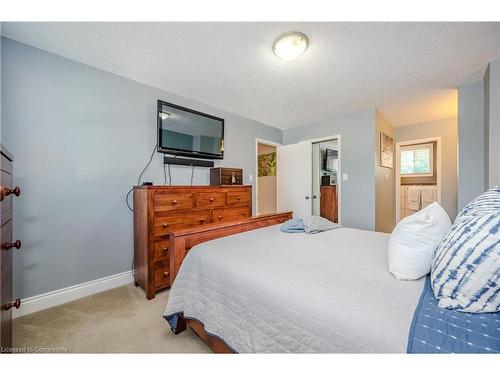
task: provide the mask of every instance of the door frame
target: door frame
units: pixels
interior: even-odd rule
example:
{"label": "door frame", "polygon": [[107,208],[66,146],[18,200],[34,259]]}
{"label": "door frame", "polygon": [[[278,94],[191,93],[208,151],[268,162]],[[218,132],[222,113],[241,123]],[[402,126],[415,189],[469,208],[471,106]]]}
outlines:
{"label": "door frame", "polygon": [[[339,141],[338,142],[338,160],[339,158],[337,177],[337,194],[338,216],[338,224],[341,225],[342,215],[342,198],[341,200],[342,194],[342,148],[341,135],[334,135],[306,140],[312,143],[311,144],[335,140]],[[312,185],[311,190],[312,192]]]}
{"label": "door frame", "polygon": [[[259,215],[259,203],[258,180],[258,145],[263,144],[269,146],[277,147],[282,146],[282,144],[264,139],[260,138],[255,138],[255,198],[255,211],[256,215]],[[276,203],[275,210],[277,210],[278,193],[278,187],[276,182]],[[276,168],[280,167],[277,164]]]}
{"label": "door frame", "polygon": [[395,153],[396,153],[395,174],[395,225],[399,224],[400,218],[400,188],[401,184],[400,165],[400,152],[401,146],[405,146],[415,144],[427,143],[432,142],[436,142],[437,153],[436,158],[437,187],[437,200],[439,204],[442,204],[442,181],[441,177],[442,173],[442,151],[441,136],[435,137],[396,142]]}

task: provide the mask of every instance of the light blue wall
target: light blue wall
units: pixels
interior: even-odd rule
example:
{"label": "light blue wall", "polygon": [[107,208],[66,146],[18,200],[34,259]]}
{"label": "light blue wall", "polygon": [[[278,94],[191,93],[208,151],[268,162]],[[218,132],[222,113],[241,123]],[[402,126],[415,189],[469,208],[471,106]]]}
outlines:
{"label": "light blue wall", "polygon": [[487,141],[488,163],[488,185],[487,187],[500,186],[500,60],[494,60],[489,63],[488,105],[486,109],[488,113]]}
{"label": "light blue wall", "polygon": [[1,144],[2,136],[2,56],[1,52],[2,48],[2,39],[1,35],[2,29],[2,24],[0,21],[0,142]]}
{"label": "light blue wall", "polygon": [[460,210],[468,203],[480,194],[484,192],[484,154],[482,151],[484,147],[484,86],[483,81],[464,83],[459,87],[458,96],[458,202],[458,210]]}
{"label": "light blue wall", "polygon": [[353,114],[334,118],[289,129],[283,130],[283,143],[290,144],[305,140],[337,135],[341,135],[341,153],[342,173],[348,173],[348,181],[342,181],[341,208],[341,219],[344,226],[371,230],[375,230],[375,133],[375,110],[360,111]]}
{"label": "light blue wall", "polygon": [[489,186],[489,119],[490,113],[489,109],[490,103],[490,66],[489,63],[483,81],[484,90],[483,94],[484,106],[484,127],[483,136],[484,140],[483,147],[483,152],[484,166],[483,170],[484,178],[484,190],[487,190]]}
{"label": "light blue wall", "polygon": [[488,65],[483,80],[464,84],[459,87],[458,126],[458,208],[460,209],[471,200],[492,186],[500,185],[500,60],[493,60]]}
{"label": "light blue wall", "polygon": [[[146,163],[156,142],[156,100],[161,99],[225,118],[225,158],[220,164],[244,169],[244,182],[249,183],[249,174],[255,175],[255,137],[282,143],[281,130],[126,79],[4,38],[2,42],[3,142],[15,156],[15,183],[24,189],[21,198],[16,201],[14,235],[23,241],[23,250],[14,253],[14,296],[23,298],[130,270],[133,250],[132,214],[125,205],[125,194],[137,180],[138,174]],[[152,164],[143,179],[161,183],[163,179],[161,155],[156,154]],[[172,167],[173,184],[190,184],[191,167]],[[197,168],[195,172],[195,184],[209,184],[208,170]]]}

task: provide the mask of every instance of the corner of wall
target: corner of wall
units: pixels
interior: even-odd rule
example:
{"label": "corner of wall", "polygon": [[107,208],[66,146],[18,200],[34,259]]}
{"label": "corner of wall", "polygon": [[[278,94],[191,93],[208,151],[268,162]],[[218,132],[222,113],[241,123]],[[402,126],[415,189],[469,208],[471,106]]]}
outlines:
{"label": "corner of wall", "polygon": [[0,144],[2,140],[2,52],[1,54],[2,48],[2,22],[0,22]]}
{"label": "corner of wall", "polygon": [[484,191],[485,179],[485,163],[484,152],[480,152],[485,148],[484,133],[484,120],[485,114],[484,91],[484,80],[463,83],[459,86],[458,101],[457,138],[458,145],[457,156],[457,209],[460,210],[468,203]]}
{"label": "corner of wall", "polygon": [[483,146],[484,168],[484,183],[483,190],[487,189],[489,185],[489,122],[490,86],[490,64],[488,64],[483,81],[484,92],[483,97],[484,102],[483,106],[484,118]]}
{"label": "corner of wall", "polygon": [[[375,131],[375,166],[375,230],[382,232],[391,232],[394,227],[394,171],[395,165],[391,168],[381,166],[381,134],[384,133],[388,135],[394,140],[394,128],[378,109],[375,109],[374,129]],[[394,153],[394,143],[392,152]],[[395,158],[392,159],[394,164]]]}
{"label": "corner of wall", "polygon": [[500,96],[500,59],[490,61],[487,73],[487,80],[485,79],[485,165],[485,174],[487,177],[485,189],[500,185]]}

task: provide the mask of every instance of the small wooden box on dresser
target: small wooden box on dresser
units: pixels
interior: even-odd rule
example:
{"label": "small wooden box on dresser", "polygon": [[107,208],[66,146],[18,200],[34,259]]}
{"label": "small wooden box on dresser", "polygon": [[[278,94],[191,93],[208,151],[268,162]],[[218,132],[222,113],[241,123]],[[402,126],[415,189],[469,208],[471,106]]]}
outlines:
{"label": "small wooden box on dresser", "polygon": [[12,241],[13,203],[13,197],[19,197],[20,193],[20,187],[12,187],[13,157],[2,144],[0,146],[0,217],[1,230],[0,241],[1,245],[0,252],[0,305],[1,309],[0,314],[0,353],[7,353],[11,352],[12,338],[12,308],[19,308],[21,303],[20,299],[12,300],[12,252],[14,248],[21,249],[21,240]]}
{"label": "small wooden box on dresser", "polygon": [[147,299],[154,299],[156,291],[170,286],[173,281],[170,258],[170,238],[169,233],[174,230],[189,228],[211,223],[218,223],[231,222],[251,217],[252,213],[252,186],[241,185],[223,186],[136,186],[133,191],[134,205],[134,280],[136,286],[140,285],[145,290]]}

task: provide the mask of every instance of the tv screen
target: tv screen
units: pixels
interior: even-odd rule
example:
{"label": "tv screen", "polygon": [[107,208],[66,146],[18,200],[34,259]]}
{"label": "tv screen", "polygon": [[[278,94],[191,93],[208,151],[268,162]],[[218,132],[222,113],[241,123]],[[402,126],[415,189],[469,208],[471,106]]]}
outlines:
{"label": "tv screen", "polygon": [[329,149],[325,149],[325,156],[323,162],[323,170],[332,172],[337,170],[338,168],[338,151],[336,150]]}
{"label": "tv screen", "polygon": [[224,119],[173,104],[158,100],[158,151],[169,154],[211,159],[223,159],[224,129]]}

